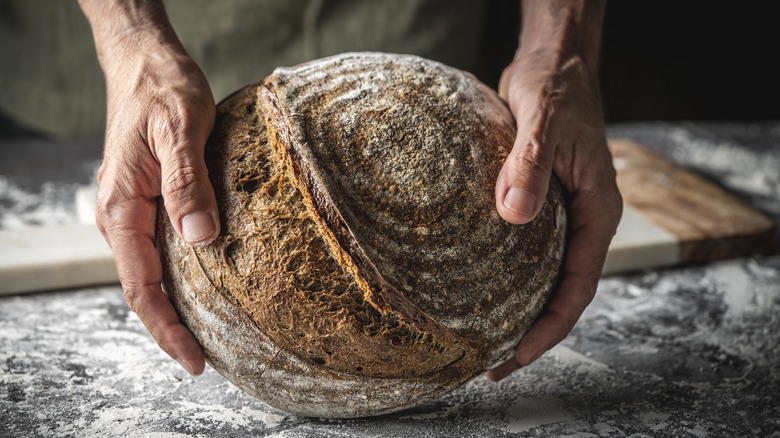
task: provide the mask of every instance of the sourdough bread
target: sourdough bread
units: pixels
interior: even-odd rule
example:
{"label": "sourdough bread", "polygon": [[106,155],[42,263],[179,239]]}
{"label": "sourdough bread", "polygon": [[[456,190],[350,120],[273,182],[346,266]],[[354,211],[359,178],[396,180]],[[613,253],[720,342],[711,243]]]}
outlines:
{"label": "sourdough bread", "polygon": [[354,52],[277,70],[263,82],[244,88],[220,104],[214,131],[206,147],[206,159],[220,208],[222,231],[216,241],[205,247],[190,247],[178,237],[160,207],[157,244],[163,261],[165,290],[183,321],[200,342],[211,365],[243,390],[275,407],[298,414],[325,417],[358,417],[397,411],[440,396],[510,357],[555,287],[563,256],[567,217],[560,185],[554,177],[539,217],[528,225],[508,225],[495,212],[493,189],[498,172],[513,143],[516,129],[510,111],[493,91],[465,72],[415,56]]}

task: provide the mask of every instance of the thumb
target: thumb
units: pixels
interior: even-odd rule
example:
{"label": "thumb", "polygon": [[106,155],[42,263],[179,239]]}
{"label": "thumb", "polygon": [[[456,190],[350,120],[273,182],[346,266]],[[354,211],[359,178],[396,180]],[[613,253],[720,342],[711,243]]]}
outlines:
{"label": "thumb", "polygon": [[208,176],[208,171],[203,157],[205,138],[176,148],[172,148],[168,154],[161,154],[160,159],[162,182],[161,188],[166,210],[171,221],[179,235],[189,244],[198,246],[208,244],[216,238],[220,231],[219,216],[214,191]]}
{"label": "thumb", "polygon": [[553,150],[546,150],[540,139],[522,140],[519,134],[515,145],[505,161],[497,179],[495,196],[497,209],[502,218],[508,222],[515,224],[524,224],[534,219],[540,210],[546,196],[553,165]]}

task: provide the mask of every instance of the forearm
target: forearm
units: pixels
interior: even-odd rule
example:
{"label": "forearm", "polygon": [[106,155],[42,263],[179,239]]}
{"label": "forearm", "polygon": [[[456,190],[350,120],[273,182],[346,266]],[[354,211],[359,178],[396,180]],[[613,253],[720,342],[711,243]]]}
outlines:
{"label": "forearm", "polygon": [[527,56],[537,56],[547,58],[548,62],[557,64],[548,67],[556,68],[570,61],[570,57],[579,57],[592,73],[597,71],[603,18],[607,0],[522,0],[522,28],[519,46],[516,57]]}
{"label": "forearm", "polygon": [[102,68],[107,75],[112,72],[119,63],[138,54],[153,52],[158,48],[165,48],[177,52],[185,53],[183,48],[170,23],[160,0],[79,0],[80,6],[91,26],[99,60]]}

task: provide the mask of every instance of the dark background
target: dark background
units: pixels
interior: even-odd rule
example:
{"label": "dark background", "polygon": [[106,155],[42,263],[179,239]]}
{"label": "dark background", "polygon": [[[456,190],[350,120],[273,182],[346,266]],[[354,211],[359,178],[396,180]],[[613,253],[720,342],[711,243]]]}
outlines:
{"label": "dark background", "polygon": [[603,35],[601,76],[607,122],[646,120],[733,120],[740,121],[777,119],[780,114],[777,103],[780,93],[778,69],[780,34],[776,2],[613,1],[608,3]]}
{"label": "dark background", "polygon": [[[603,29],[601,65],[601,82],[607,123],[655,120],[751,121],[779,119],[777,100],[780,95],[780,70],[777,66],[780,55],[780,33],[775,3],[754,1],[732,2],[613,0],[608,3]],[[505,64],[511,60],[516,42],[518,7],[516,1],[493,1],[492,21],[501,24],[489,30],[487,47],[494,46]],[[478,74],[490,85],[496,84],[499,70]],[[513,44],[501,44],[504,40]]]}

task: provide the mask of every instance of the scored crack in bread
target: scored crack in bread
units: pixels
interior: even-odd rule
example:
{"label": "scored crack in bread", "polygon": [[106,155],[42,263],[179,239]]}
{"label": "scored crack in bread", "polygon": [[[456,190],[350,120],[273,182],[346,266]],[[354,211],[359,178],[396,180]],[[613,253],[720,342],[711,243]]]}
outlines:
{"label": "scored crack in bread", "polygon": [[560,185],[554,177],[540,217],[526,226],[509,225],[496,215],[492,190],[496,176],[514,140],[514,121],[494,92],[464,72],[414,56],[362,53],[341,55],[274,72],[265,82],[248,86],[220,104],[214,130],[206,148],[206,158],[220,208],[222,231],[214,243],[200,248],[189,247],[176,235],[161,207],[158,219],[158,248],[163,260],[165,289],[183,321],[200,342],[211,365],[243,390],[284,411],[326,417],[354,417],[392,412],[438,397],[510,356],[554,289],[564,249],[565,212]]}

